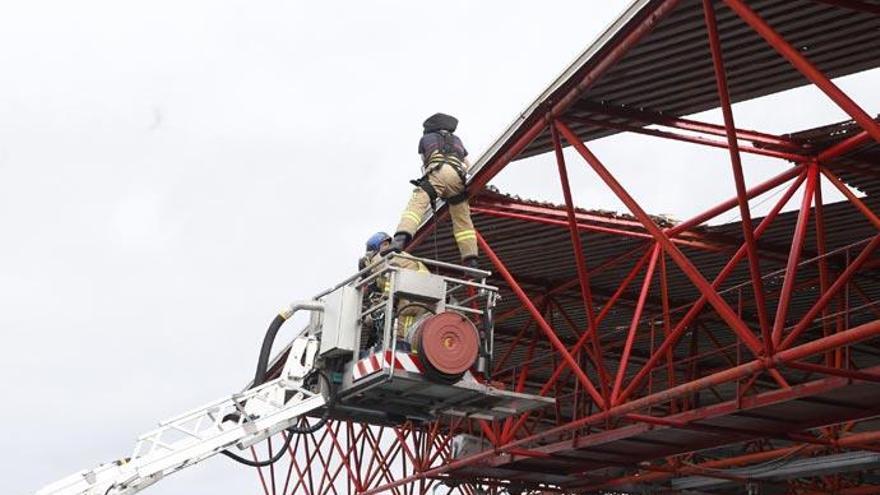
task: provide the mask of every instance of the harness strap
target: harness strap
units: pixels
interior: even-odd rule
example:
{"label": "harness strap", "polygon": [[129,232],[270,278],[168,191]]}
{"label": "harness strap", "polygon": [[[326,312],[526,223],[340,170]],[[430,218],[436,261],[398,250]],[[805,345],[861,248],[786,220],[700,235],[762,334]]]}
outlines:
{"label": "harness strap", "polygon": [[425,175],[417,179],[411,180],[410,179],[410,183],[426,192],[429,198],[432,210],[434,210],[436,201],[438,197],[436,190],[430,182],[427,175]]}
{"label": "harness strap", "polygon": [[446,198],[446,202],[451,205],[459,204],[468,200],[469,196],[466,190],[460,193]]}
{"label": "harness strap", "polygon": [[[426,167],[425,175],[417,179],[411,180],[410,183],[422,189],[428,194],[430,201],[432,210],[435,210],[435,205],[436,201],[439,196],[427,177],[444,165],[450,165],[457,173],[463,185],[466,185],[466,174],[463,167],[454,163],[446,157],[441,157],[434,166]],[[444,198],[447,203],[453,205],[467,201],[469,196],[466,189],[458,194]],[[430,161],[428,165],[432,164]]]}
{"label": "harness strap", "polygon": [[429,156],[422,169],[427,169],[438,168],[444,164],[448,164],[457,168],[464,169],[464,164],[460,159],[452,155],[445,155],[436,151],[431,155]]}
{"label": "harness strap", "polygon": [[452,135],[447,132],[441,132],[440,134],[443,139],[443,144],[441,148],[441,152],[445,155],[451,155],[456,152],[452,139]]}

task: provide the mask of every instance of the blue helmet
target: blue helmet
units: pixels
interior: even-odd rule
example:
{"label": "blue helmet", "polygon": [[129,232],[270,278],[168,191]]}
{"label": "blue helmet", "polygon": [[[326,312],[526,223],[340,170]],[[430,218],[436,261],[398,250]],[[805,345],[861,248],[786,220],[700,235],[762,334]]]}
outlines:
{"label": "blue helmet", "polygon": [[366,249],[369,251],[379,251],[380,247],[383,242],[390,241],[391,237],[386,233],[381,231],[374,234],[367,240],[366,245]]}

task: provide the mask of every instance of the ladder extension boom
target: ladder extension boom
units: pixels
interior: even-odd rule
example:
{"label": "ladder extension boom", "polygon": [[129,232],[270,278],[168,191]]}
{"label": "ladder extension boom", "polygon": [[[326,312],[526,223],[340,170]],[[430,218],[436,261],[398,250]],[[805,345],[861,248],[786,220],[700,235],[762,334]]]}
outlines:
{"label": "ladder extension boom", "polygon": [[[128,495],[138,492],[170,474],[205,460],[232,447],[243,449],[295,425],[301,416],[324,406],[327,399],[320,393],[312,392],[305,387],[306,380],[314,369],[319,342],[314,336],[299,336],[292,344],[281,376],[238,394],[208,404],[161,423],[159,427],[139,437],[131,458],[104,464],[90,470],[83,470],[51,484],[37,491],[35,495]],[[315,302],[304,309],[321,310]]]}

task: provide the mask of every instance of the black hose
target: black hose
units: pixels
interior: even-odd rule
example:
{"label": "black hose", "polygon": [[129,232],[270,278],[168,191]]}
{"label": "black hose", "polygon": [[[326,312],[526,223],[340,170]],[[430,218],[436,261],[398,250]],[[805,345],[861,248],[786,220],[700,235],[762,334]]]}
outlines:
{"label": "black hose", "polygon": [[481,335],[481,352],[485,360],[485,367],[483,374],[487,381],[491,381],[493,372],[493,358],[492,354],[491,343],[493,328],[493,316],[491,308],[487,308],[484,316],[482,320],[483,328]]}
{"label": "black hose", "polygon": [[[270,355],[274,342],[279,330],[287,319],[279,313],[271,322],[266,332],[263,340],[253,381],[251,388],[257,387],[265,382]],[[288,435],[284,445],[272,458],[262,461],[253,461],[242,457],[228,450],[221,451],[222,454],[242,464],[252,467],[266,467],[278,461],[287,449],[291,441],[292,435]]]}
{"label": "black hose", "polygon": [[263,384],[266,380],[267,369],[271,351],[279,330],[286,320],[285,317],[279,314],[274,318],[266,332],[261,348],[253,383],[252,388]]}
{"label": "black hose", "polygon": [[[325,372],[321,370],[314,370],[304,381],[304,385],[312,377],[317,377],[323,380],[326,385],[328,393],[328,400],[325,405],[323,412],[319,420],[315,423],[311,425],[303,427],[297,426],[292,426],[287,429],[288,432],[298,434],[310,434],[316,432],[326,424],[328,420],[336,399],[336,395],[331,380]],[[320,390],[320,384],[317,389]]]}
{"label": "black hose", "polygon": [[233,453],[228,450],[221,451],[222,454],[242,464],[252,467],[268,467],[281,459],[287,450],[294,435],[287,435],[284,445],[280,448],[278,452],[269,459],[261,461],[254,461],[244,458]]}
{"label": "black hose", "polygon": [[[280,314],[274,318],[266,332],[262,345],[253,382],[249,390],[254,388],[260,385],[266,381],[266,377],[269,358],[275,339],[280,328],[287,319]],[[220,421],[238,421],[240,415],[237,413],[232,413],[227,415]]]}
{"label": "black hose", "polygon": [[306,378],[306,382],[313,376],[317,376],[324,381],[327,386],[329,394],[329,398],[321,417],[315,424],[306,427],[292,426],[286,430],[289,434],[287,436],[284,444],[277,453],[268,459],[260,461],[253,461],[240,456],[228,450],[221,451],[222,454],[239,463],[252,467],[267,467],[280,460],[289,447],[294,434],[308,434],[316,432],[326,424],[336,399],[336,395],[332,383],[324,371],[316,370]]}

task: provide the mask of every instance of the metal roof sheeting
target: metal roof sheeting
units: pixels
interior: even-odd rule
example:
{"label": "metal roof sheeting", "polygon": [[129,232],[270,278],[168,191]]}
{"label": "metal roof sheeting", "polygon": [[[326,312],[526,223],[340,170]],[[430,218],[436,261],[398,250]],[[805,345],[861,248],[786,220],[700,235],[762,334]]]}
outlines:
{"label": "metal roof sheeting", "polygon": [[[583,106],[588,103],[604,103],[638,109],[645,109],[670,116],[683,116],[715,108],[719,105],[700,0],[682,0],[675,9],[592,86],[578,96],[578,101],[559,117],[563,119],[588,115]],[[877,67],[880,62],[880,16],[810,0],[755,0],[747,4],[830,77],[837,77]],[[720,2],[715,2],[718,26],[728,74],[729,92],[734,103],[805,85],[809,82],[729,9]],[[529,106],[476,163],[478,169],[488,165],[507,149],[528,125],[543,117],[543,112],[564,94],[607,54],[608,50],[629,30],[657,7],[660,1],[636,1],[592,44]],[[517,156],[523,158],[552,150],[549,133],[545,131]],[[577,125],[573,128],[583,140],[587,141],[618,132],[591,126]],[[863,0],[868,5],[880,5],[878,0]]]}

